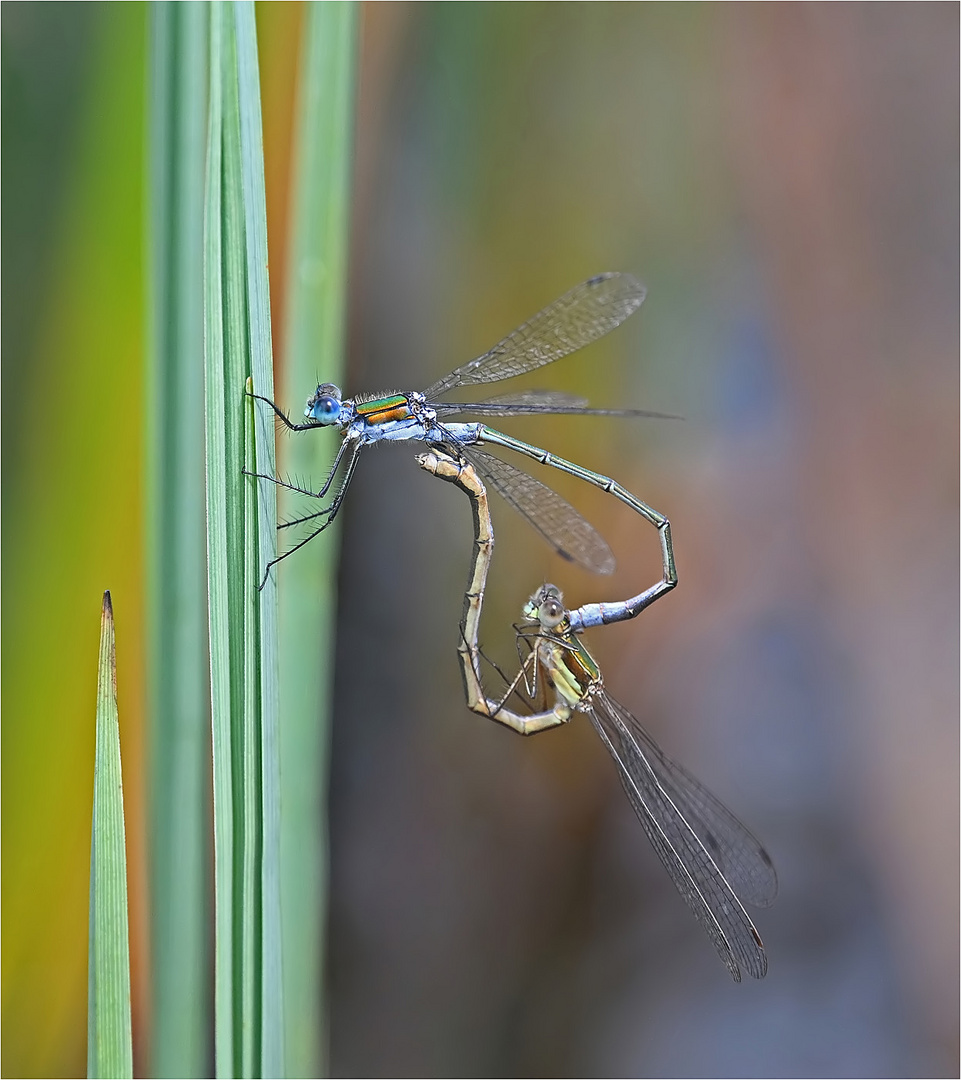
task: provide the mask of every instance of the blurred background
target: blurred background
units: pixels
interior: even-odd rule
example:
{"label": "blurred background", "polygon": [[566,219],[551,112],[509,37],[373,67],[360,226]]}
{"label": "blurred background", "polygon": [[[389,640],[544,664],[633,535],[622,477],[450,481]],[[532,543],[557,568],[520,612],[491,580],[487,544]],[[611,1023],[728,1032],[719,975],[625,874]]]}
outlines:
{"label": "blurred background", "polygon": [[[526,381],[681,416],[684,421],[506,420],[504,428],[614,477],[671,518],[681,586],[636,622],[589,635],[611,692],[766,841],[781,876],[777,905],[756,915],[772,964],[763,983],[734,986],[647,844],[604,750],[585,722],[527,741],[466,711],[454,652],[472,533],[463,495],[422,475],[403,447],[366,454],[345,505],[332,769],[331,1074],[339,1076],[949,1076],[958,1074],[958,223],[958,7],[955,5],[365,4],[362,12],[347,391],[421,387],[480,351],[574,284],[602,270],[631,270],[649,286],[643,309],[606,341]],[[145,7],[32,3],[2,6],[3,711],[2,745],[3,1075],[80,1075],[85,1057],[86,931],[96,654],[101,590],[111,587],[116,614],[132,913],[136,1037],[144,1037],[147,1006],[143,760],[143,520]],[[572,605],[633,594],[659,577],[657,535],[601,493],[558,485],[605,533],[620,561],[613,579],[595,579],[560,562],[504,504],[493,505],[497,543],[483,625],[485,649],[509,665],[520,605],[542,580],[556,581]],[[258,7],[275,333],[283,326],[285,237],[301,5],[277,3]]]}

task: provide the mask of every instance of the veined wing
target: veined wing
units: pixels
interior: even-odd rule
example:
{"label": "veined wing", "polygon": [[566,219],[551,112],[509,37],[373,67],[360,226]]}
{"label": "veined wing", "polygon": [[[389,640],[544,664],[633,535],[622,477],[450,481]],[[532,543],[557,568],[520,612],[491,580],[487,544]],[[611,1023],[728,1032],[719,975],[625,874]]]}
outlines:
{"label": "veined wing", "polygon": [[709,853],[729,884],[742,901],[758,907],[767,907],[775,901],[778,890],[777,876],[770,856],[758,839],[719,799],[685,769],[664,753],[633,715],[622,708],[622,720],[636,743],[644,753],[647,763],[662,789],[681,814]]}
{"label": "veined wing", "polygon": [[676,415],[640,409],[605,409],[589,408],[586,398],[561,392],[542,390],[530,390],[513,394],[501,395],[474,403],[430,403],[438,416],[443,417],[464,413],[473,415],[497,417],[523,415],[571,415],[646,418],[679,419]]}
{"label": "veined wing", "polygon": [[423,393],[429,402],[457,387],[504,380],[552,362],[606,335],[634,312],[641,304],[646,294],[645,287],[630,274],[609,273],[594,277],[572,289],[508,335],[487,352],[469,361],[426,389]]}
{"label": "veined wing", "polygon": [[508,415],[505,410],[513,408],[525,410],[533,406],[549,410],[560,409],[581,409],[588,406],[588,398],[560,391],[528,389],[512,393],[497,395],[475,403],[431,403],[431,407],[441,413],[448,414],[473,411],[479,408],[491,409],[502,415]]}
{"label": "veined wing", "polygon": [[530,523],[559,554],[595,573],[611,574],[616,566],[614,555],[604,539],[580,513],[558,494],[527,473],[474,445],[466,447],[458,444],[457,449],[475,468],[489,485]]}
{"label": "veined wing", "polygon": [[634,736],[638,721],[601,689],[594,694],[588,714],[593,725],[615,760],[622,783],[645,832],[679,892],[707,933],[735,981],[740,981],[742,970],[760,980],[767,972],[767,959],[760,937],[752,921],[713,857],[660,781],[644,748]]}

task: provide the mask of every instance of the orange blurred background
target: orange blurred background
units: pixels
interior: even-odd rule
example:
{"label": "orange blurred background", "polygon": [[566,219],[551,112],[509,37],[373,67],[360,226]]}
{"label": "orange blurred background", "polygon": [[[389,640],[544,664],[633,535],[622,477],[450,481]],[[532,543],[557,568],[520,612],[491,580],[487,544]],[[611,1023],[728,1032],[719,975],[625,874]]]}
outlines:
{"label": "orange blurred background", "polygon": [[[672,519],[681,586],[636,623],[589,636],[611,692],[765,839],[781,874],[778,904],[756,917],[772,962],[765,982],[734,987],[650,851],[603,750],[584,723],[527,742],[465,711],[454,654],[471,525],[461,494],[425,480],[403,448],[366,454],[345,506],[332,770],[331,1073],[335,1075],[955,1076],[958,1072],[958,7],[955,5],[366,4],[362,15],[347,391],[421,387],[483,349],[576,282],[605,269],[634,271],[650,290],[641,312],[603,343],[530,381],[617,403],[683,414],[684,422],[516,421],[508,430],[615,477]],[[145,8],[138,5],[4,5],[2,11],[3,139],[3,1075],[78,1075],[85,1059],[86,931],[98,607],[109,586],[116,613],[131,890],[136,1033],[142,1046],[148,1012],[143,781],[143,519]],[[509,664],[512,621],[536,584],[555,579],[572,604],[629,595],[658,577],[656,537],[599,494],[559,485],[602,529],[620,558],[616,577],[600,582],[561,563],[500,504],[483,644]],[[286,210],[301,5],[259,6],[274,327],[283,327]]]}

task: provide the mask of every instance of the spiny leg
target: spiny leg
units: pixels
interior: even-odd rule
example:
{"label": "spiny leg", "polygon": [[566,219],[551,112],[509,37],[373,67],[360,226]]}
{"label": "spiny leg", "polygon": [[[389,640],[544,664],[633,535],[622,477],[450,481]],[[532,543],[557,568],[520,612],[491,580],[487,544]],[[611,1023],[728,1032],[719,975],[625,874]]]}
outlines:
{"label": "spiny leg", "polygon": [[[471,686],[468,690],[468,697],[472,695],[471,687],[477,688],[482,687],[481,660],[485,660],[498,674],[506,687],[505,692],[499,703],[492,704],[492,699],[487,699],[489,705],[492,709],[492,713],[482,712],[481,714],[489,717],[501,711],[506,701],[515,693],[519,695],[518,685],[524,675],[523,669],[511,680],[497,663],[485,654],[479,645],[472,646],[465,636],[463,626],[460,628],[461,644],[458,650],[463,663],[470,663],[472,672]],[[484,692],[478,689],[476,697],[484,697]],[[523,664],[525,669],[532,653]]]}
{"label": "spiny leg", "polygon": [[258,591],[262,591],[266,584],[270,571],[273,567],[303,547],[327,528],[335,518],[332,516],[316,529],[312,533],[289,549],[268,562],[261,582],[258,587]]}
{"label": "spiny leg", "polygon": [[[526,674],[532,656],[536,655],[537,642],[541,636],[539,630],[533,631],[524,628],[514,623],[515,637],[515,646],[520,667],[518,678],[522,675],[524,676],[525,690],[533,700],[537,693],[537,664],[533,664],[533,670],[530,680]],[[527,644],[528,652],[526,656],[522,655],[521,647],[522,643]],[[515,685],[518,679],[514,679]]]}
{"label": "spiny leg", "polygon": [[[285,490],[312,498],[322,498],[325,492],[319,493],[295,483],[271,475],[243,470],[244,475],[253,478],[266,480]],[[322,517],[328,516],[334,512],[333,504],[321,510],[298,518],[278,523],[276,527],[279,530],[288,528]]]}
{"label": "spiny leg", "polygon": [[289,431],[296,432],[303,431],[326,426],[316,422],[297,424],[292,423],[287,414],[276,405],[272,400],[260,395],[247,391],[249,397],[262,402],[270,406],[276,417]]}
{"label": "spiny leg", "polygon": [[267,480],[282,488],[313,498],[323,498],[327,494],[340,466],[349,443],[352,450],[352,461],[359,452],[359,444],[347,439],[343,439],[339,447],[326,479],[320,490],[316,492],[312,490],[271,475],[251,472],[244,470],[245,475]]}
{"label": "spiny leg", "polygon": [[[351,457],[342,483],[330,506],[319,511],[277,524],[278,530],[292,527],[318,518],[336,514],[345,491],[361,448],[361,443],[351,443],[352,451]],[[286,484],[282,485],[290,490],[294,490],[313,498],[322,498],[328,493],[331,482],[341,462],[348,442],[344,440],[341,445],[327,478],[320,492],[315,493]]]}
{"label": "spiny leg", "polygon": [[[537,693],[537,672],[536,651],[531,651],[523,662],[517,674],[509,684],[506,691],[492,713],[495,718],[505,710],[506,703],[510,697],[517,689],[519,682],[523,680],[526,692],[533,700]],[[528,677],[529,668],[532,674]]]}
{"label": "spiny leg", "polygon": [[495,660],[486,654],[482,647],[478,646],[478,656],[492,668],[502,680],[505,686],[509,685],[510,681],[505,672]]}
{"label": "spiny leg", "polygon": [[262,473],[251,471],[244,469],[243,474],[251,478],[262,479],[266,480],[281,488],[313,498],[321,498],[323,495],[301,485],[284,478]]}
{"label": "spiny leg", "polygon": [[[360,445],[354,444],[352,456],[349,460],[342,483],[329,507],[318,513],[318,516],[326,515],[326,520],[308,536],[280,555],[271,560],[266,567],[259,589],[262,590],[272,567],[303,547],[332,524],[338,513],[360,456]],[[324,487],[329,487],[329,482]]]}
{"label": "spiny leg", "polygon": [[[478,645],[476,652],[478,659],[478,665],[477,669],[479,673],[479,661],[484,661],[493,669],[500,678],[507,690],[504,700],[513,693],[520,697],[521,693],[517,688],[518,676],[512,681],[498,663],[491,657],[487,655],[483,648]],[[531,708],[531,703],[525,700],[524,704]],[[520,664],[524,664],[524,659],[519,657]],[[463,640],[463,632],[461,629],[461,635]],[[465,639],[463,644],[468,645]]]}
{"label": "spiny leg", "polygon": [[320,518],[329,516],[333,511],[333,504],[321,510],[301,517],[278,523],[277,528],[278,530],[290,528]]}
{"label": "spiny leg", "polygon": [[466,641],[458,650],[461,660],[468,707],[478,714],[501,724],[522,735],[533,735],[568,722],[574,711],[564,702],[557,698],[551,709],[523,715],[507,708],[506,703],[523,679],[527,686],[527,669],[533,665],[536,671],[537,651],[531,651],[513,680],[508,684],[505,694],[498,700],[489,698],[484,690],[478,662],[479,648],[474,644]]}

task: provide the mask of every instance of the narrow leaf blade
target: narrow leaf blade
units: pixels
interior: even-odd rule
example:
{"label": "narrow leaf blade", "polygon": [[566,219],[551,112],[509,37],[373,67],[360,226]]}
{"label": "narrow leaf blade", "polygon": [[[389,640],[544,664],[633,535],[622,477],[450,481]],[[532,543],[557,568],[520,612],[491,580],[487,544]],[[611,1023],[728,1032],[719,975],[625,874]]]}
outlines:
{"label": "narrow leaf blade", "polygon": [[103,599],[98,684],[91,861],[88,991],[88,1077],[129,1077],[133,1076],[125,839],[116,678],[115,632],[110,594],[106,592]]}
{"label": "narrow leaf blade", "polygon": [[[323,1075],[326,1062],[326,1019],[323,991],[328,865],[327,804],[339,529],[336,525],[284,565],[280,576],[282,747],[285,811],[282,827],[283,906],[285,950],[286,1052],[290,1076]],[[291,235],[283,401],[291,402],[305,399],[317,379],[343,384],[350,192],[357,57],[358,4],[322,2],[307,7],[302,53],[295,163],[293,230]],[[322,473],[331,458],[330,442],[322,439],[285,439],[283,472],[313,477]]]}
{"label": "narrow leaf blade", "polygon": [[208,489],[208,562],[214,778],[216,921],[216,1068],[219,1076],[283,1075],[282,1004],[279,910],[279,767],[277,751],[276,594],[273,580],[258,588],[275,548],[274,492],[245,472],[273,473],[273,427],[257,415],[245,388],[272,395],[265,208],[256,45],[252,4],[232,3],[211,6],[211,75],[206,218],[206,405]]}
{"label": "narrow leaf blade", "polygon": [[[248,564],[259,577],[247,590],[254,605],[250,615],[257,620],[256,634],[248,636],[248,713],[252,739],[257,739],[258,754],[249,756],[251,770],[256,768],[257,804],[248,808],[258,818],[260,833],[259,859],[253,869],[259,876],[256,932],[260,951],[259,979],[260,1065],[261,1075],[284,1075],[282,949],[280,898],[280,798],[279,697],[276,575],[271,575],[258,591],[259,578],[276,550],[276,496],[270,484],[253,482],[248,483]],[[273,399],[273,362],[269,295],[266,205],[257,39],[253,3],[237,3],[234,7],[236,20],[238,99],[240,130],[240,154],[246,247],[249,366],[256,392]],[[275,424],[249,402],[248,446],[252,436],[252,471],[275,474]]]}
{"label": "narrow leaf blade", "polygon": [[151,1050],[153,1075],[201,1076],[208,1069],[212,987],[208,968],[210,908],[208,893],[210,852],[209,675],[207,654],[203,382],[203,213],[207,77],[207,6],[164,2],[150,4],[150,231],[151,267],[148,416],[149,662],[152,1025]]}

